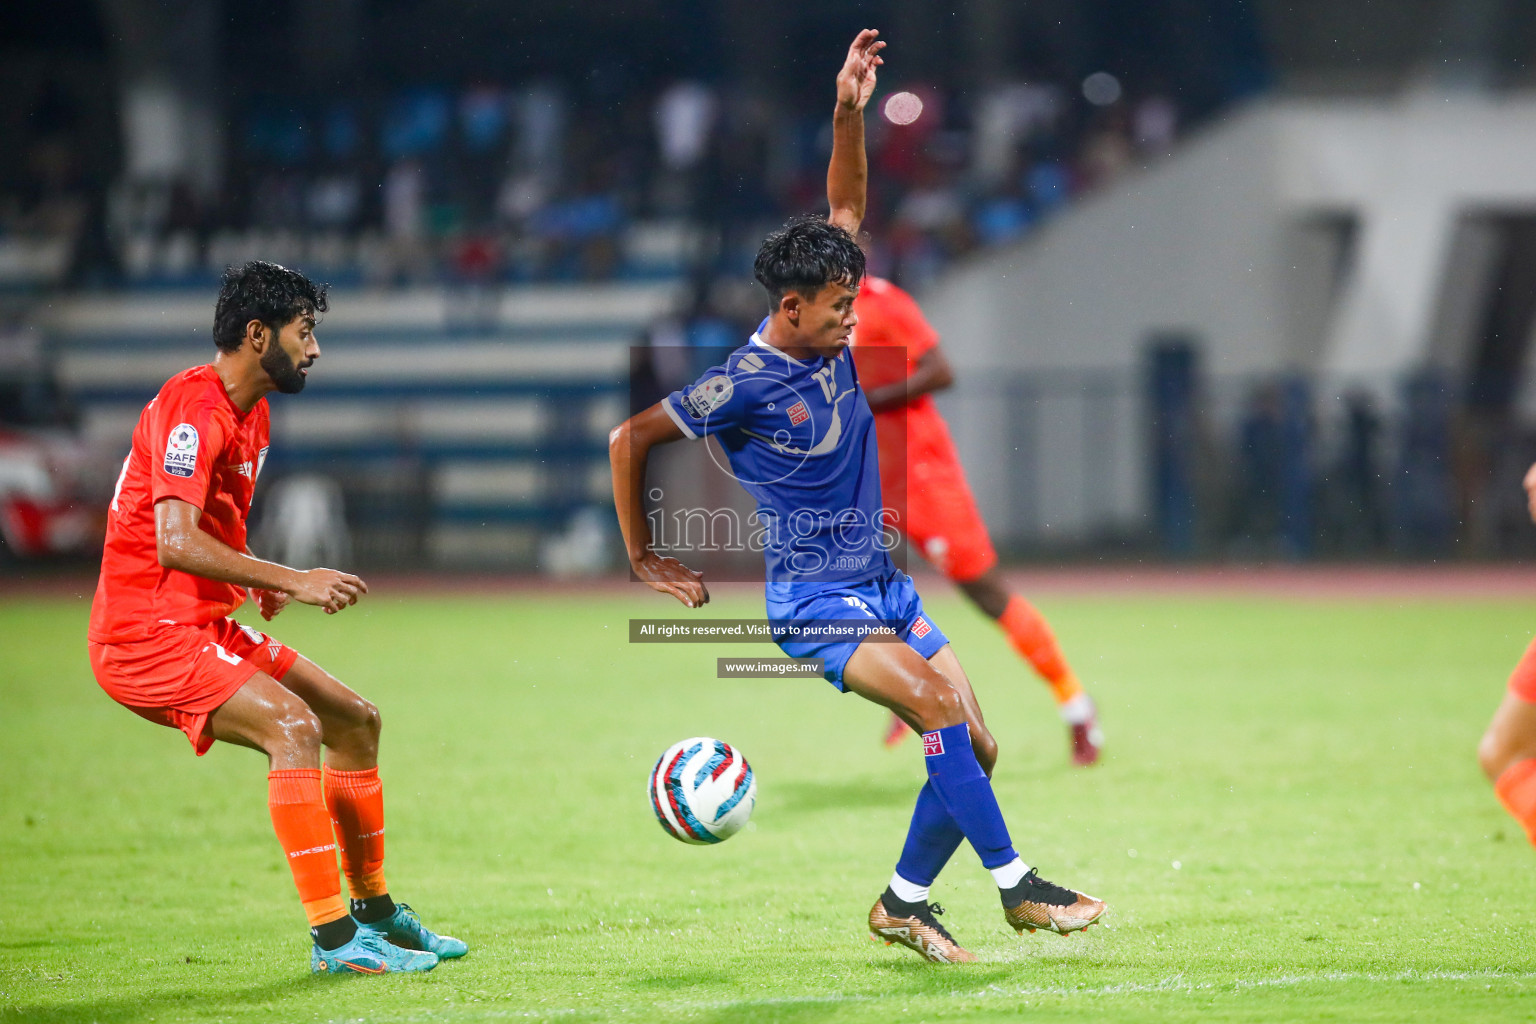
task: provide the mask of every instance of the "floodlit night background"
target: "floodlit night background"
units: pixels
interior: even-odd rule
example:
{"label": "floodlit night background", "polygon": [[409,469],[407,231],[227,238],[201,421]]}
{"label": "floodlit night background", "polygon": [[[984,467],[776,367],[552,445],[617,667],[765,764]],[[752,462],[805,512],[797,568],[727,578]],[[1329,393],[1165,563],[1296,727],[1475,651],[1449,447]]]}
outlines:
{"label": "floodlit night background", "polygon": [[[1518,479],[1536,454],[1536,399],[1527,370],[1536,296],[1536,11],[1510,0],[1364,2],[1201,0],[924,3],[591,2],[578,5],[392,0],[227,1],[63,0],[0,9],[0,508],[6,572],[91,561],[103,507],[139,409],[171,372],[208,359],[215,278],[223,266],[258,257],[294,266],[335,288],[320,336],[326,354],[302,398],[273,397],[274,441],[254,522],[265,551],[301,561],[345,557],[358,566],[601,574],[622,566],[608,488],[605,435],[639,397],[658,396],[743,339],[766,309],[749,267],[759,239],[790,214],[823,208],[833,76],[855,30],[878,26],[891,46],[868,117],[870,266],[919,297],[959,375],[940,400],[999,548],[1012,560],[1498,558],[1536,554]],[[671,494],[727,504],[738,499],[679,460],[657,467]]]}

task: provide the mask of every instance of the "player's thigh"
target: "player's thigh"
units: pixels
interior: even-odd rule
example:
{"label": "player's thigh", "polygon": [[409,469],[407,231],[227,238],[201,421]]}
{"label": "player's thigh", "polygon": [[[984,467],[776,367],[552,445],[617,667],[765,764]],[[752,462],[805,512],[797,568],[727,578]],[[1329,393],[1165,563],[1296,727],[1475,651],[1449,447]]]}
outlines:
{"label": "player's thigh", "polygon": [[955,686],[939,671],[908,645],[867,637],[854,651],[843,671],[844,689],[893,711],[919,731],[941,728],[966,720],[965,706]]}
{"label": "player's thigh", "polygon": [[1513,763],[1536,756],[1536,704],[1525,700],[1513,693],[1506,692],[1487,729],[1479,746],[1479,762],[1490,779],[1495,779]]}
{"label": "player's thigh", "polygon": [[970,724],[972,743],[979,761],[989,773],[996,758],[997,746],[986,725],[970,682],[951,646],[946,645],[928,659],[929,663],[947,679],[957,692],[965,710],[966,720]]}
{"label": "player's thigh", "polygon": [[318,718],[303,701],[266,673],[257,671],[221,705],[209,715],[207,730],[214,739],[268,752],[275,770],[317,768],[321,729]]}
{"label": "player's thigh", "polygon": [[305,703],[320,719],[326,730],[327,742],[338,737],[341,731],[369,733],[376,737],[380,727],[379,713],[374,705],[303,655],[298,655],[280,683]]}

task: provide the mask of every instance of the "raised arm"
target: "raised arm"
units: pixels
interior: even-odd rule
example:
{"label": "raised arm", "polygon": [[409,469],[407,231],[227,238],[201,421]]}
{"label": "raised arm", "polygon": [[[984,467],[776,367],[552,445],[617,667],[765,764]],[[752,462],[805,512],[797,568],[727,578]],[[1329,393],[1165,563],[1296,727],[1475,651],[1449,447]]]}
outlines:
{"label": "raised arm", "polygon": [[708,602],[709,596],[702,574],[689,569],[675,558],[660,556],[652,549],[653,539],[645,513],[644,490],[649,451],[656,445],[683,439],[683,433],[667,414],[660,402],[626,420],[609,434],[609,448],[615,506],[631,567],[637,577],[659,592],[670,594],[690,608],[697,608]]}
{"label": "raised arm", "polygon": [[865,148],[863,111],[875,88],[877,67],[884,62],[879,53],[887,44],[877,40],[877,30],[867,29],[860,32],[851,45],[844,65],[837,77],[837,101],[834,114],[833,148],[827,176],[827,190],[830,209],[829,221],[853,234],[857,232],[865,214],[868,176]]}
{"label": "raised arm", "polygon": [[872,412],[879,412],[902,407],[922,395],[948,389],[953,383],[953,371],[941,348],[936,345],[920,356],[911,375],[899,381],[867,391],[866,396]]}
{"label": "raised arm", "polygon": [[231,548],[200,528],[201,509],[189,502],[173,498],[165,498],[155,504],[157,557],[161,566],[193,575],[243,587],[284,593],[304,603],[321,607],[330,614],[354,604],[369,589],[360,578],[340,571],[324,568],[299,570],[259,559]]}

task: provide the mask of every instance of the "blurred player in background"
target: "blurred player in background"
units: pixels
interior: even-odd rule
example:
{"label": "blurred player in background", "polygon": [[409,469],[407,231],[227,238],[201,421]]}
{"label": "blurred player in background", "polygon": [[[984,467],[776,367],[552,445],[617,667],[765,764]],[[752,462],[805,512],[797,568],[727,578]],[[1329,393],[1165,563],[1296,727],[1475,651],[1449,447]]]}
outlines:
{"label": "blurred player in background", "polygon": [[[853,308],[859,322],[852,342],[862,384],[877,426],[883,496],[897,514],[896,526],[919,552],[1003,629],[1013,647],[1048,684],[1069,730],[1072,763],[1085,766],[1097,762],[1102,744],[1095,706],[1067,662],[1047,621],[1024,597],[1011,591],[997,569],[997,557],[974,501],[948,429],[930,395],[953,384],[953,375],[935,332],[910,294],[882,278],[866,276]],[[886,733],[886,745],[897,745],[910,730],[894,713]]]}
{"label": "blurred player in background", "polygon": [[[218,739],[267,753],[270,815],[311,925],[313,972],[429,971],[443,958],[465,955],[465,943],[429,932],[407,905],[392,902],[383,875],[384,833],[382,790],[376,765],[380,723],[377,708],[291,648],[229,617],[250,592],[268,621],[293,600],[339,613],[368,591],[357,576],[325,568],[302,571],[254,558],[246,547],[247,522],[256,481],[269,448],[268,392],[298,393],[320,352],[313,329],[327,306],[324,288],[275,263],[253,262],[226,272],[214,315],[215,361],[183,372],[168,381],[141,414],[111,502],[103,561],[89,624],[89,657],[97,681],[112,698],[152,722],[182,730],[200,757]],[[343,902],[337,871],[337,846],[353,901]]]}
{"label": "blurred player in background", "polygon": [[[912,581],[890,559],[883,525],[874,422],[847,349],[857,319],[852,308],[865,267],[855,236],[867,205],[863,110],[873,91],[883,43],[868,29],[857,37],[838,76],[832,152],[828,175],[829,218],[798,217],[763,241],[753,271],[768,292],[772,311],[748,342],[695,382],[622,423],[610,437],[615,504],[633,570],[638,579],[696,609],[709,599],[701,574],[655,551],[643,500],[648,454],[655,445],[714,436],[726,452],[733,475],[755,499],[765,535],[766,607],[779,645],[791,658],[820,659],[828,682],[894,711],[922,734],[927,773],[895,874],[867,916],[872,935],[905,945],[934,963],[974,960],[935,919],[943,908],[927,900],[932,883],[964,839],[968,840],[997,884],[1007,923],[1019,931],[1045,928],[1062,934],[1090,926],[1106,909],[1101,901],[1042,879],[1015,852],[989,777],[997,752],[965,674],[942,631],[926,616]],[[816,632],[817,624],[830,624],[838,631]]]}
{"label": "blurred player in background", "polygon": [[[1478,751],[1481,767],[1494,785],[1496,795],[1507,811],[1523,828],[1532,844],[1536,846],[1536,641],[1532,641],[1507,682],[1507,692],[1482,738]],[[1531,465],[1523,480],[1531,519],[1536,523],[1536,465]]]}

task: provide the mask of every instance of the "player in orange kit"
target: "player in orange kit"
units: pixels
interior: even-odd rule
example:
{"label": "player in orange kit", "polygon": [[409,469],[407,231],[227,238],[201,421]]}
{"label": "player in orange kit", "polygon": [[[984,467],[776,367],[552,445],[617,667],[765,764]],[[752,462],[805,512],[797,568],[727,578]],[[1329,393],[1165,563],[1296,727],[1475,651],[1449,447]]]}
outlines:
{"label": "player in orange kit", "polygon": [[[1478,752],[1481,767],[1494,786],[1498,799],[1526,832],[1532,844],[1536,846],[1536,641],[1532,641],[1508,680],[1506,694],[1482,738]],[[1528,469],[1523,481],[1531,517],[1536,523],[1536,464]]]}
{"label": "player in orange kit", "polygon": [[[899,516],[896,525],[918,551],[956,585],[980,610],[999,623],[1014,647],[1050,687],[1070,732],[1073,763],[1090,766],[1099,759],[1102,743],[1095,706],[1067,662],[1046,619],[1023,597],[1011,591],[996,568],[997,557],[970,491],[949,432],[930,395],[951,385],[954,377],[934,331],[911,296],[888,281],[867,275],[853,307],[858,319],[852,351],[876,422],[883,495]],[[893,714],[885,737],[888,745],[899,743],[909,729]]]}
{"label": "player in orange kit", "polygon": [[[311,926],[313,972],[429,971],[443,958],[465,955],[465,943],[427,930],[406,904],[394,904],[385,885],[383,801],[376,760],[381,719],[375,707],[296,651],[229,617],[250,592],[268,621],[292,599],[335,613],[355,603],[368,589],[355,575],[324,568],[302,571],[254,558],[246,546],[246,523],[256,482],[269,448],[268,392],[298,393],[320,352],[313,329],[327,305],[324,287],[273,263],[253,262],[226,272],[214,314],[215,361],[183,372],[169,380],[141,414],[110,505],[106,542],[88,630],[90,666],[106,694],[144,718],[185,732],[200,757],[217,739],[260,750],[269,756],[269,810]],[[352,898],[350,909],[342,898],[337,872],[337,846]]]}

